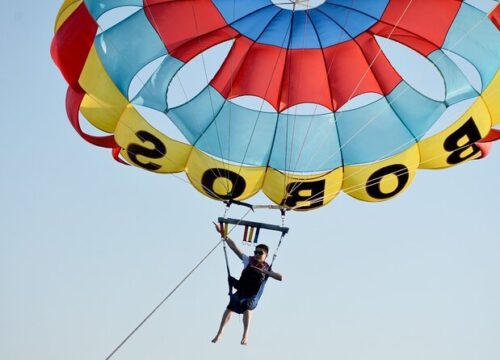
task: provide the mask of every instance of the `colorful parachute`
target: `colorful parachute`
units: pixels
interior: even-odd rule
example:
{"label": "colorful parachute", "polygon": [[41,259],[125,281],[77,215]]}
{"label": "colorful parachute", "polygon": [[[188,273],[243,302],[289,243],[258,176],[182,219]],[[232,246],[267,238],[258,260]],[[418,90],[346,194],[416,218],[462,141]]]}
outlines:
{"label": "colorful parachute", "polygon": [[[483,156],[487,151],[487,142],[500,138],[500,132],[494,128],[500,121],[500,7],[498,1],[482,0],[182,0],[66,0],[57,17],[51,54],[68,83],[67,108],[72,125],[87,140],[96,145],[112,148],[116,159],[157,173],[185,173],[195,188],[211,198],[244,200],[262,190],[273,202],[296,210],[307,210],[327,204],[341,191],[361,200],[378,201],[393,197],[408,187],[418,168],[435,169],[448,167]],[[80,128],[79,112],[97,129],[112,134],[108,136],[89,135]],[[181,134],[182,142],[168,131],[160,132],[163,123]]]}

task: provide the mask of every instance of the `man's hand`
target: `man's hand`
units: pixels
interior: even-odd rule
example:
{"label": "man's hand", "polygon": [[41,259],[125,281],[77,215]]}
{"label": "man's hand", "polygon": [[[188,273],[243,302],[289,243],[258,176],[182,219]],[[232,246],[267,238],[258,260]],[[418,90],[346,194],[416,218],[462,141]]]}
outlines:
{"label": "man's hand", "polygon": [[227,238],[224,236],[223,229],[220,225],[221,224],[218,224],[214,222],[212,223],[214,224],[216,231],[222,236],[220,237]]}
{"label": "man's hand", "polygon": [[224,234],[224,231],[221,225],[214,222],[213,221],[216,231],[221,235],[222,241],[226,242],[230,249],[241,259],[243,258],[243,254],[236,244],[226,235],[228,234]]}

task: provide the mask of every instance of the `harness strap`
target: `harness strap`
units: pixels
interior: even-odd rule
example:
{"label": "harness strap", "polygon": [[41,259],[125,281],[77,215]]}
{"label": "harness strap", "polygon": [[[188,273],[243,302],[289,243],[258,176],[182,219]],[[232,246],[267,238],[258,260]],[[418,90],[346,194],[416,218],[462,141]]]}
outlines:
{"label": "harness strap", "polygon": [[275,251],[274,252],[273,257],[270,264],[270,269],[272,269],[273,264],[276,258],[277,258],[278,252],[282,243],[283,240],[286,234],[286,232],[282,232],[281,235],[278,245]]}
{"label": "harness strap", "polygon": [[232,288],[230,280],[231,276],[228,257],[227,250],[227,246],[225,241],[223,240],[227,237],[228,231],[228,225],[227,223],[223,224],[219,218],[219,223],[221,231],[220,236],[221,234],[221,240],[223,244],[223,247],[225,262],[228,278],[229,295],[233,294],[232,293]]}
{"label": "harness strap", "polygon": [[[286,234],[286,232],[282,232],[278,245],[275,251],[274,252],[270,265],[268,270],[271,271],[274,262],[277,257],[278,252],[284,238]],[[257,303],[262,295],[267,282],[269,276],[266,276],[265,279],[261,285],[259,290],[255,298],[256,298]]]}
{"label": "harness strap", "polygon": [[228,257],[227,252],[227,248],[224,240],[223,242],[223,247],[225,259],[226,267],[228,278],[229,295],[233,294],[232,293],[232,288],[229,278],[230,280],[231,276],[229,265]]}

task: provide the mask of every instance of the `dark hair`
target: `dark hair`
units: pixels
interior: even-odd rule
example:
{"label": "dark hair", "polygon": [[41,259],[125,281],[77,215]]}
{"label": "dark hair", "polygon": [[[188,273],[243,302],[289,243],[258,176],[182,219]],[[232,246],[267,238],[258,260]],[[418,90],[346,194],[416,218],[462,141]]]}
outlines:
{"label": "dark hair", "polygon": [[267,254],[269,254],[269,249],[267,245],[263,244],[260,244],[256,246],[256,249],[261,249]]}

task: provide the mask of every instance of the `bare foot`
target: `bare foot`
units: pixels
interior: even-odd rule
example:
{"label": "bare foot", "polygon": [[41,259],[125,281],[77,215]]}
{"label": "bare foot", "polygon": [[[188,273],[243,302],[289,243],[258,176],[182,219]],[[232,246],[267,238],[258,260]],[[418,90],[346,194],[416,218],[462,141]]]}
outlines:
{"label": "bare foot", "polygon": [[247,338],[243,338],[241,341],[241,345],[247,345],[248,341],[248,339]]}
{"label": "bare foot", "polygon": [[220,335],[218,335],[212,339],[211,342],[213,343],[217,343],[219,341],[220,337]]}

